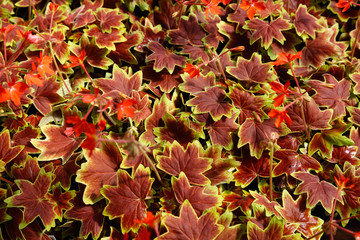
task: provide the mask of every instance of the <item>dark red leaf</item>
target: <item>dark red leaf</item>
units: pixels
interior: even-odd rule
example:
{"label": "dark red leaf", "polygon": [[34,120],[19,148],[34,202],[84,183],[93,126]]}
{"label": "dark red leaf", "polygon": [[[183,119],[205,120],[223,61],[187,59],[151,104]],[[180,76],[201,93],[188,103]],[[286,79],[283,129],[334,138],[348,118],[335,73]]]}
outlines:
{"label": "dark red leaf", "polygon": [[0,160],[6,163],[10,162],[13,159],[22,151],[24,147],[23,146],[19,146],[11,147],[10,142],[10,137],[9,130],[4,130],[0,135]]}
{"label": "dark red leaf", "polygon": [[172,183],[173,189],[177,202],[181,204],[187,199],[190,203],[198,216],[201,216],[204,210],[209,209],[213,207],[220,206],[222,197],[218,195],[218,192],[216,188],[205,187],[199,186],[190,186],[189,182],[185,174],[181,172],[178,179],[172,177]]}
{"label": "dark red leaf", "polygon": [[251,196],[255,199],[254,200],[253,203],[258,205],[260,206],[264,206],[267,212],[273,214],[279,218],[280,218],[280,214],[279,213],[275,207],[280,207],[280,205],[279,203],[275,201],[271,201],[264,195],[258,193],[254,191],[250,191]]}
{"label": "dark red leaf", "polygon": [[209,169],[210,169],[211,159],[198,156],[202,148],[199,142],[195,141],[187,146],[185,150],[176,140],[169,148],[168,152],[164,152],[164,155],[157,155],[158,163],[158,167],[169,174],[174,176],[178,176],[181,172],[185,173],[190,183],[194,184],[203,185],[209,183],[209,179],[204,176],[204,172]]}
{"label": "dark red leaf", "polygon": [[126,39],[123,35],[123,31],[116,29],[112,29],[108,32],[102,32],[100,28],[96,25],[92,25],[83,31],[90,37],[93,37],[96,43],[97,47],[101,48],[105,48],[113,51],[116,50],[115,45],[115,43],[124,42],[126,41]]}
{"label": "dark red leaf", "polygon": [[254,200],[254,199],[251,195],[247,194],[240,195],[236,193],[230,192],[232,193],[227,193],[224,195],[224,199],[223,202],[230,203],[228,206],[228,210],[232,211],[240,207],[244,214],[245,213],[246,214],[251,212],[251,205]]}
{"label": "dark red leaf", "polygon": [[331,212],[333,200],[334,200],[336,196],[337,190],[334,186],[327,182],[323,180],[319,182],[319,178],[309,173],[301,172],[296,172],[291,175],[303,182],[299,185],[298,185],[295,191],[296,194],[307,193],[308,198],[307,199],[307,207],[311,208],[315,206],[319,201],[327,212]]}
{"label": "dark red leaf", "polygon": [[166,70],[164,69],[159,72],[156,72],[151,65],[149,65],[141,69],[143,73],[143,78],[151,81],[150,85],[151,87],[155,87],[159,86],[161,90],[162,91],[167,93],[170,92],[182,82],[182,80],[180,76],[181,73],[183,73],[183,69],[179,67],[175,67],[175,71],[171,74]]}
{"label": "dark red leaf", "polygon": [[108,142],[104,142],[101,149],[95,149],[90,156],[89,151],[85,151],[85,157],[87,162],[82,164],[80,170],[77,171],[76,181],[85,185],[86,185],[83,196],[83,202],[86,204],[92,204],[96,202],[102,198],[100,191],[101,187],[105,185],[115,186],[117,181],[117,172],[120,167],[122,160],[122,156],[116,144]]}
{"label": "dark red leaf", "polygon": [[187,92],[193,94],[204,91],[206,87],[210,87],[215,85],[214,79],[214,75],[212,74],[208,74],[205,76],[204,77],[201,73],[198,77],[190,78],[189,75],[183,75],[183,77],[184,83],[180,83],[179,87],[182,91]]}
{"label": "dark red leaf", "polygon": [[53,184],[55,184],[59,182],[61,185],[65,190],[69,190],[71,182],[71,178],[77,171],[80,167],[76,163],[77,159],[79,158],[79,154],[73,154],[70,158],[66,163],[55,166],[54,173],[56,176],[55,180],[54,180]]}
{"label": "dark red leaf", "polygon": [[12,170],[12,172],[15,178],[18,179],[22,179],[27,180],[33,183],[35,182],[40,172],[40,168],[38,163],[36,159],[28,157],[26,159],[24,164],[20,166],[15,166]]}
{"label": "dark red leaf", "polygon": [[142,36],[140,32],[133,32],[135,33],[127,34],[123,34],[126,39],[126,41],[118,43],[115,43],[115,50],[110,52],[108,56],[110,58],[114,61],[115,64],[120,65],[121,61],[125,61],[131,64],[136,64],[138,63],[136,58],[132,53],[130,50],[131,48],[136,46],[140,44],[142,41]]}
{"label": "dark red leaf", "polygon": [[49,201],[55,204],[54,211],[59,219],[62,220],[63,212],[63,210],[67,210],[71,208],[69,201],[75,197],[76,195],[74,190],[70,191],[65,191],[67,192],[62,193],[61,188],[60,186],[53,186],[52,189],[53,193],[52,194],[48,193],[47,195],[47,199],[51,200]]}
{"label": "dark red leaf", "polygon": [[241,57],[238,57],[237,60],[236,66],[227,68],[227,72],[229,73],[239,80],[244,81],[248,81],[258,83],[262,83],[266,82],[266,80],[271,78],[272,75],[269,72],[270,66],[267,64],[263,64],[261,61],[261,56],[258,54],[254,53],[251,58],[250,60],[245,59]]}
{"label": "dark red leaf", "polygon": [[96,17],[97,19],[100,23],[101,30],[105,32],[110,33],[112,28],[114,28],[119,29],[122,25],[122,21],[126,19],[128,15],[120,13],[118,9],[98,8],[96,13]]}
{"label": "dark red leaf", "polygon": [[54,77],[44,81],[44,85],[40,87],[35,86],[34,99],[33,98],[34,104],[34,106],[44,115],[46,115],[52,111],[52,106],[53,104],[58,102],[62,99],[57,93],[60,87],[60,84],[55,82],[55,81]]}
{"label": "dark red leaf", "polygon": [[132,178],[125,170],[119,170],[117,175],[118,179],[117,186],[111,186],[107,185],[102,188],[101,192],[109,202],[104,211],[104,215],[109,216],[110,219],[121,217],[121,226],[123,232],[128,232],[130,229],[135,230],[138,228],[138,224],[133,221],[137,219],[142,219],[146,217],[146,206],[145,199],[150,195],[152,182],[155,180],[150,177],[150,168],[145,168],[140,164]]}
{"label": "dark red leaf", "polygon": [[299,5],[299,6],[295,14],[295,18],[294,25],[298,35],[300,36],[304,34],[304,32],[306,33],[313,38],[315,38],[315,32],[320,30],[323,28],[316,22],[317,20],[314,16],[309,13],[308,12],[306,5]]}
{"label": "dark red leaf", "polygon": [[209,212],[199,218],[197,216],[194,210],[189,202],[186,199],[180,210],[180,216],[176,217],[172,215],[168,215],[164,221],[165,227],[166,225],[167,232],[159,237],[157,238],[160,240],[179,239],[177,240],[189,238],[190,235],[192,239],[213,240],[220,232],[220,227],[216,224],[217,214],[213,212]]}

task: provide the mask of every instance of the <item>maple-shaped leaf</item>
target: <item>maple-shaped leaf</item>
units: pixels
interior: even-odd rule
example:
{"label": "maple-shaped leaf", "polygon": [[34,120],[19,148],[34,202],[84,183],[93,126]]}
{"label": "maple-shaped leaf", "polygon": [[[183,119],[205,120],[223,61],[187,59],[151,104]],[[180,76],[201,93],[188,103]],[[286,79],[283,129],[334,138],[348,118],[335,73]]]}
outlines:
{"label": "maple-shaped leaf", "polygon": [[157,136],[155,140],[158,142],[162,142],[163,141],[167,142],[172,143],[176,140],[181,146],[185,147],[196,139],[198,138],[198,133],[192,129],[191,130],[189,120],[188,118],[184,118],[176,119],[170,114],[166,113],[163,119],[165,126],[156,128],[153,129],[155,136]]}
{"label": "maple-shaped leaf", "polygon": [[250,240],[265,240],[263,239],[270,240],[300,240],[302,239],[300,234],[284,235],[284,224],[283,220],[281,220],[275,217],[273,217],[265,229],[260,228],[258,225],[250,221],[248,221],[247,226],[247,239]]}
{"label": "maple-shaped leaf", "polygon": [[205,36],[205,32],[204,31],[198,22],[196,17],[194,14],[190,14],[190,15],[187,19],[183,18],[180,18],[178,29],[168,31],[168,34],[171,39],[170,41],[172,44],[179,45],[184,45],[189,44],[197,46],[202,46],[203,44],[202,40]]}
{"label": "maple-shaped leaf", "polygon": [[254,156],[259,159],[266,145],[270,140],[268,138],[272,136],[277,138],[286,134],[288,130],[283,125],[280,127],[276,127],[275,124],[276,118],[268,119],[264,119],[263,122],[259,122],[256,120],[249,118],[248,117],[244,123],[241,126],[239,130],[239,135],[240,139],[238,145],[240,147],[248,143],[250,147],[251,156]]}
{"label": "maple-shaped leaf", "polygon": [[167,69],[170,74],[172,74],[176,65],[182,67],[184,66],[186,61],[186,57],[177,55],[162,46],[160,43],[156,42],[149,42],[148,47],[153,53],[148,56],[146,60],[148,61],[155,60],[154,66],[154,70],[158,72],[165,68]]}
{"label": "maple-shaped leaf", "polygon": [[9,130],[5,130],[1,132],[0,137],[0,161],[4,162],[5,164],[11,161],[12,160],[23,150],[24,146],[19,146],[11,147],[10,136]]}
{"label": "maple-shaped leaf", "polygon": [[97,46],[100,48],[106,48],[113,51],[117,48],[115,48],[115,43],[123,42],[127,40],[126,39],[123,35],[123,34],[125,30],[123,27],[121,30],[115,29],[111,29],[108,34],[106,31],[105,33],[101,31],[97,25],[92,25],[87,27],[89,28],[84,30],[84,31],[89,37],[93,37],[95,41]]}
{"label": "maple-shaped leaf", "polygon": [[321,218],[315,217],[311,215],[311,209],[306,207],[306,199],[301,195],[295,202],[287,190],[284,190],[282,196],[283,207],[277,206],[275,208],[287,222],[291,223],[295,223],[299,224],[297,230],[303,234],[304,236],[308,238],[314,234],[313,229],[319,228],[323,224],[323,220]]}
{"label": "maple-shaped leaf", "polygon": [[265,81],[273,76],[269,73],[270,67],[268,64],[262,64],[260,55],[256,53],[254,53],[251,57],[250,61],[241,57],[238,57],[237,60],[236,66],[226,68],[226,71],[236,78],[241,81],[248,81],[258,83],[262,83],[267,82]]}
{"label": "maple-shaped leaf", "polygon": [[101,190],[102,195],[110,201],[104,210],[103,214],[111,219],[118,217],[121,217],[121,221],[122,233],[127,232],[131,229],[136,231],[139,225],[134,220],[142,219],[146,217],[146,207],[145,199],[150,196],[151,188],[154,179],[150,177],[150,169],[140,165],[135,172],[132,178],[125,170],[119,170],[117,176],[117,186],[112,186],[106,185]]}
{"label": "maple-shaped leaf", "polygon": [[332,118],[334,119],[338,117],[346,115],[345,107],[349,105],[348,101],[351,84],[350,80],[344,79],[338,82],[333,75],[329,74],[324,74],[325,82],[315,81],[313,80],[308,82],[311,87],[317,91],[316,95],[312,97],[318,105],[323,106],[327,106],[331,109],[333,109],[333,114]]}
{"label": "maple-shaped leaf", "polygon": [[78,191],[80,192],[76,192],[76,197],[71,200],[72,208],[65,212],[64,216],[68,219],[75,219],[81,221],[80,233],[76,233],[81,237],[87,238],[92,233],[92,239],[97,239],[102,231],[104,222],[104,217],[102,213],[104,209],[105,205],[105,201],[100,201],[96,203],[91,205],[87,205],[83,203],[82,198],[82,191]]}
{"label": "maple-shaped leaf", "polygon": [[221,158],[221,154],[222,148],[221,146],[216,144],[208,148],[205,152],[199,154],[203,157],[213,159],[213,162],[211,164],[211,168],[203,173],[211,182],[211,185],[217,185],[223,183],[228,183],[233,178],[233,174],[232,173],[229,169],[239,166],[239,163],[233,159],[226,159]]}
{"label": "maple-shaped leaf", "polygon": [[195,106],[194,113],[210,113],[215,122],[216,121],[220,120],[222,116],[231,117],[232,105],[225,101],[226,97],[225,91],[221,87],[213,86],[215,87],[210,87],[206,89],[206,91],[196,93],[194,98],[185,103],[190,106]]}
{"label": "maple-shaped leaf", "polygon": [[62,158],[64,163],[70,158],[73,153],[80,145],[83,139],[79,138],[77,139],[68,137],[64,134],[64,130],[62,127],[54,125],[46,125],[41,127],[41,130],[47,138],[44,140],[32,139],[31,142],[35,147],[41,150],[41,154],[38,158],[39,160],[44,161],[53,160],[58,158]]}
{"label": "maple-shaped leaf", "polygon": [[216,224],[221,225],[225,227],[221,232],[215,239],[216,240],[237,240],[240,234],[239,232],[240,228],[239,229],[240,225],[239,224],[231,226],[230,225],[233,221],[233,213],[229,211],[225,211],[218,219]]}
{"label": "maple-shaped leaf", "polygon": [[210,87],[215,85],[215,76],[211,73],[210,73],[205,76],[200,73],[199,77],[190,78],[188,74],[185,75],[185,74],[181,76],[184,81],[184,82],[179,85],[180,90],[184,92],[189,92],[187,93],[196,94],[194,93],[205,91],[206,87]]}
{"label": "maple-shaped leaf", "polygon": [[22,179],[27,180],[33,183],[35,182],[41,170],[39,165],[37,159],[29,157],[27,157],[24,163],[17,165],[16,163],[16,165],[12,167],[12,172],[15,178],[18,179]]}
{"label": "maple-shaped leaf", "polygon": [[208,187],[196,186],[191,186],[185,174],[181,172],[178,179],[173,176],[171,181],[173,189],[177,202],[181,204],[187,199],[191,204],[197,215],[200,216],[204,210],[209,209],[213,207],[220,206],[222,201],[222,197],[218,193],[217,188],[206,186]]}
{"label": "maple-shaped leaf", "polygon": [[131,48],[139,45],[142,41],[143,35],[138,31],[128,34],[124,34],[125,39],[126,37],[126,41],[118,43],[115,43],[115,50],[110,52],[107,56],[115,62],[113,63],[120,65],[121,61],[125,61],[131,64],[136,64],[138,63],[136,58],[130,50]]}
{"label": "maple-shaped leaf", "polygon": [[249,155],[248,151],[244,151],[243,156],[240,160],[241,165],[238,168],[237,166],[237,170],[234,174],[234,179],[236,183],[236,185],[240,185],[243,188],[247,186],[258,176],[264,177],[268,177],[269,175],[270,168],[269,163],[270,163],[269,159],[269,155],[267,153],[263,153],[258,159]]}
{"label": "maple-shaped leaf", "polygon": [[207,213],[203,215],[198,218],[195,211],[189,202],[190,201],[185,200],[181,207],[180,212],[180,216],[178,217],[171,215],[167,215],[164,220],[164,224],[167,230],[166,233],[158,237],[158,240],[167,240],[174,239],[172,240],[189,239],[193,239],[212,240],[219,234],[222,229],[219,225],[216,224],[216,220],[219,215],[213,211]]}
{"label": "maple-shaped leaf", "polygon": [[273,214],[279,218],[281,217],[281,216],[275,207],[280,207],[280,204],[276,201],[271,201],[264,195],[258,193],[254,191],[250,191],[251,196],[255,199],[254,200],[253,203],[258,205],[260,206],[264,206],[266,211],[271,214]]}
{"label": "maple-shaped leaf", "polygon": [[165,153],[165,155],[157,155],[158,163],[158,167],[169,174],[174,176],[178,176],[182,172],[184,172],[188,179],[190,183],[194,184],[203,185],[209,183],[209,179],[204,176],[204,172],[209,169],[211,164],[212,160],[208,158],[200,157],[199,154],[202,148],[200,142],[196,141],[188,145],[185,150],[178,142],[174,141],[170,146],[169,151]]}
{"label": "maple-shaped leaf", "polygon": [[175,67],[174,71],[171,75],[166,69],[161,70],[160,72],[156,72],[151,64],[150,64],[145,67],[142,68],[143,76],[144,79],[149,80],[151,81],[150,86],[154,88],[159,86],[161,90],[162,91],[168,93],[170,92],[182,82],[182,80],[180,74],[184,73],[183,72],[183,69],[179,67]]}
{"label": "maple-shaped leaf", "polygon": [[115,92],[118,91],[130,97],[132,96],[132,90],[138,91],[140,87],[142,82],[142,72],[138,71],[133,74],[132,69],[128,67],[127,71],[121,69],[118,65],[114,64],[112,75],[112,79],[105,78],[101,78],[95,79],[96,86],[100,88],[106,94],[110,94],[110,96],[115,98],[119,98],[119,94]]}
{"label": "maple-shaped leaf", "polygon": [[340,163],[338,164],[343,165],[347,162],[353,165],[354,166],[360,165],[360,160],[357,156],[356,158],[357,147],[355,146],[339,146],[341,147],[334,146],[332,151],[331,158],[326,160],[333,163]]}
{"label": "maple-shaped leaf", "polygon": [[302,181],[302,183],[296,187],[295,194],[307,193],[307,202],[306,207],[310,208],[314,207],[319,201],[326,211],[330,213],[332,208],[332,203],[336,196],[337,190],[334,186],[327,182],[323,180],[319,182],[319,177],[305,172],[297,172],[290,174],[294,177]]}
{"label": "maple-shaped leaf", "polygon": [[125,14],[119,12],[119,9],[118,9],[99,8],[96,13],[96,17],[97,19],[100,23],[101,30],[105,32],[110,33],[112,28],[119,29],[123,24],[121,22],[129,17]]}
{"label": "maple-shaped leaf", "polygon": [[245,193],[241,195],[237,193],[231,192],[224,192],[224,198],[223,202],[228,203],[230,203],[227,208],[228,210],[233,211],[238,208],[239,208],[239,206],[243,213],[247,214],[251,213],[251,205],[254,200],[254,199],[249,193]]}
{"label": "maple-shaped leaf", "polygon": [[[302,101],[302,107],[304,112],[304,116],[307,127],[313,130],[319,130],[328,129],[331,127],[329,123],[332,117],[332,110],[327,109],[327,110],[322,111],[316,103],[314,99],[311,98],[311,101]],[[288,127],[293,131],[297,131],[301,132],[305,131],[304,122],[301,112],[302,112],[301,106],[298,104],[294,104],[287,108],[287,112],[293,123]]]}
{"label": "maple-shaped leaf", "polygon": [[62,187],[66,190],[69,190],[71,183],[71,177],[76,174],[76,172],[80,167],[76,163],[77,159],[81,156],[78,154],[73,154],[67,162],[63,164],[57,165],[55,167],[53,172],[56,176],[54,181],[53,184],[55,184],[59,182]]}
{"label": "maple-shaped leaf", "polygon": [[8,205],[10,207],[24,207],[24,218],[22,222],[19,227],[23,228],[33,221],[37,217],[39,216],[46,229],[50,231],[50,228],[55,226],[55,222],[56,214],[54,211],[55,204],[50,201],[46,198],[52,179],[53,175],[50,173],[46,173],[44,169],[41,169],[36,181],[32,183],[27,180],[15,180],[15,182],[19,187],[21,192],[14,195],[4,200]]}
{"label": "maple-shaped leaf", "polygon": [[306,5],[304,5],[300,4],[295,14],[295,17],[294,24],[297,34],[300,36],[304,34],[304,32],[306,33],[313,38],[315,38],[315,32],[320,30],[323,28],[317,23],[317,19],[314,16],[309,13],[307,8]]}
{"label": "maple-shaped leaf", "polygon": [[251,35],[250,42],[252,44],[259,39],[261,39],[261,43],[264,48],[267,49],[269,48],[273,41],[273,39],[275,39],[281,43],[283,44],[285,40],[285,38],[281,32],[282,31],[290,29],[291,26],[287,21],[280,17],[277,18],[269,23],[260,19],[257,18],[253,19],[247,23],[244,27],[244,29],[253,30],[254,30],[253,34]]}
{"label": "maple-shaped leaf", "polygon": [[354,144],[352,140],[347,137],[342,135],[345,132],[350,128],[351,124],[346,125],[344,124],[336,124],[330,129],[320,131],[322,132],[317,133],[313,136],[308,148],[308,153],[311,155],[317,151],[319,150],[322,156],[327,159],[332,157],[331,156],[332,150],[333,149],[333,145],[340,146],[350,146]]}
{"label": "maple-shaped leaf", "polygon": [[297,172],[308,172],[310,168],[316,171],[320,171],[322,168],[319,162],[315,159],[306,154],[299,154],[298,152],[291,150],[279,150],[274,153],[274,157],[280,160],[280,161],[276,166],[273,171],[274,176],[278,176],[284,173],[288,176],[292,174],[290,173]]}
{"label": "maple-shaped leaf", "polygon": [[117,182],[117,172],[120,167],[122,160],[122,156],[116,144],[108,142],[104,142],[101,149],[97,149],[93,150],[91,156],[89,151],[85,151],[85,157],[87,162],[82,164],[80,170],[77,171],[77,176],[75,180],[80,183],[86,185],[83,196],[83,202],[86,204],[92,204],[96,202],[102,198],[100,191],[101,187],[105,185],[115,186]]}
{"label": "maple-shaped leaf", "polygon": [[238,119],[239,124],[241,124],[248,118],[254,117],[253,116],[254,112],[260,116],[264,114],[263,113],[261,109],[265,103],[265,100],[261,97],[255,96],[253,93],[246,91],[239,86],[235,88],[230,88],[230,91],[228,95],[231,100],[232,100],[235,107],[240,110],[240,113]]}
{"label": "maple-shaped leaf", "polygon": [[76,194],[74,190],[64,192],[64,194],[61,190],[61,188],[59,185],[55,186],[53,184],[52,191],[53,192],[52,194],[48,193],[47,195],[47,199],[51,200],[49,201],[55,203],[54,211],[61,222],[62,221],[63,211],[63,210],[67,210],[71,208],[72,207],[70,203],[68,202],[76,196]]}
{"label": "maple-shaped leaf", "polygon": [[356,147],[357,147],[357,151],[355,156],[359,158],[360,156],[360,135],[359,128],[352,127],[350,131],[350,139],[353,140],[355,148]]}
{"label": "maple-shaped leaf", "polygon": [[348,106],[347,109],[350,114],[351,118],[350,116],[349,121],[359,126],[360,124],[360,112],[359,108],[351,106]]}
{"label": "maple-shaped leaf", "polygon": [[189,55],[190,59],[194,60],[200,60],[204,62],[210,61],[209,60],[209,56],[208,54],[203,47],[194,46],[188,45],[182,46],[183,50],[182,49],[182,53],[187,54]]}
{"label": "maple-shaped leaf", "polygon": [[72,52],[77,56],[81,56],[80,55],[83,50],[86,52],[86,57],[85,62],[94,67],[96,67],[102,69],[107,70],[109,66],[113,63],[107,56],[110,51],[109,49],[105,48],[99,48],[94,39],[90,41],[86,34],[84,34],[80,39],[80,46],[78,46],[71,42],[69,42],[69,47]]}
{"label": "maple-shaped leaf", "polygon": [[302,58],[301,63],[306,66],[311,65],[317,68],[324,64],[326,58],[340,56],[343,52],[342,48],[338,44],[334,39],[337,34],[338,26],[336,25],[333,29],[329,28],[325,28],[323,32],[316,34],[316,38],[313,40],[307,40],[306,45],[302,50]]}
{"label": "maple-shaped leaf", "polygon": [[57,93],[60,87],[60,84],[55,82],[55,78],[51,78],[49,79],[44,81],[44,85],[40,87],[36,86],[34,87],[35,91],[33,94],[34,98],[33,99],[35,108],[44,115],[46,115],[52,111],[52,105],[55,103],[59,102],[62,98]]}
{"label": "maple-shaped leaf", "polygon": [[172,113],[175,108],[174,103],[167,98],[166,94],[163,94],[160,100],[156,99],[154,104],[152,113],[145,121],[145,129],[144,133],[140,136],[140,141],[147,144],[152,143],[150,144],[155,144],[155,135],[153,134],[153,130],[155,127],[159,127],[163,120],[162,119],[166,112],[168,113]]}

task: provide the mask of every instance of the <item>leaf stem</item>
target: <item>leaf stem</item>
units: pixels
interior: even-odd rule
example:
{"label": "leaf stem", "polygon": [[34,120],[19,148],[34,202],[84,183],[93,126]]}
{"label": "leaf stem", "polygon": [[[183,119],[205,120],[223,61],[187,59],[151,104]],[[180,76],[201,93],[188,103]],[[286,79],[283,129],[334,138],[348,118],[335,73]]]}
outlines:
{"label": "leaf stem", "polygon": [[154,171],[156,176],[161,183],[162,183],[162,181],[160,176],[156,168],[156,167],[153,162],[147,154],[147,151],[146,153],[142,146],[140,146],[140,151],[141,151],[143,155],[151,166],[151,167]]}
{"label": "leaf stem", "polygon": [[14,183],[0,176],[0,180],[1,180],[9,184],[10,184]]}
{"label": "leaf stem", "polygon": [[270,201],[273,201],[273,162],[274,148],[274,144],[271,140],[270,142],[271,147],[270,150],[270,170],[269,174],[270,180],[269,178],[270,192]]}
{"label": "leaf stem", "polygon": [[61,72],[57,63],[56,60],[53,50],[52,46],[52,42],[51,41],[47,42],[49,43],[49,47],[51,56],[52,56],[53,62],[58,73],[62,81],[65,86],[67,91],[69,92],[67,93],[71,93],[70,89],[68,88],[67,84],[66,84]]}

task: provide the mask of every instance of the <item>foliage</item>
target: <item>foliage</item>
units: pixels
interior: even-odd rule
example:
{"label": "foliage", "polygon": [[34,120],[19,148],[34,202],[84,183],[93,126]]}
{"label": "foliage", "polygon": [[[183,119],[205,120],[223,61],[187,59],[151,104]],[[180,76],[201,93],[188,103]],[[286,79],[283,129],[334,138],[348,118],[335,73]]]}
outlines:
{"label": "foliage", "polygon": [[99,0],[61,1],[20,0],[16,1],[4,0],[0,2],[0,123],[3,129],[0,134],[0,239],[134,239],[139,240],[158,239],[261,240],[320,239],[330,234],[330,239],[337,239],[340,231],[355,239],[360,239],[360,228],[351,228],[360,219],[360,113],[359,108],[360,68],[360,3],[352,0],[325,0],[321,1],[299,0],[125,0],[121,1]]}

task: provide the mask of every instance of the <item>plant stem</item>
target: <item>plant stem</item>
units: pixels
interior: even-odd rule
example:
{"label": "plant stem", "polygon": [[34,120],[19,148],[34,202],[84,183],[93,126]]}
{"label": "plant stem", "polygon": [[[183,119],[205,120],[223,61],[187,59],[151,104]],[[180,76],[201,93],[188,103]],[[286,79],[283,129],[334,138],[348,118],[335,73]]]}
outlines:
{"label": "plant stem", "polygon": [[273,162],[274,148],[274,144],[271,140],[270,142],[271,146],[270,153],[270,170],[269,174],[270,180],[269,178],[270,192],[270,201],[273,201],[273,175],[272,177],[273,173]]}
{"label": "plant stem", "polygon": [[69,92],[67,93],[71,93],[70,89],[68,88],[67,84],[66,84],[61,72],[57,64],[55,56],[53,50],[51,41],[49,41],[49,46],[51,57],[52,55],[53,62],[58,73],[62,81],[65,86],[67,91]]}
{"label": "plant stem", "polygon": [[0,180],[1,180],[9,184],[10,184],[14,183],[0,176]]}
{"label": "plant stem", "polygon": [[142,147],[141,145],[140,147],[140,151],[141,151],[143,155],[151,166],[151,167],[154,171],[156,176],[161,183],[162,183],[161,177],[160,176],[156,168],[156,167],[153,162]]}

